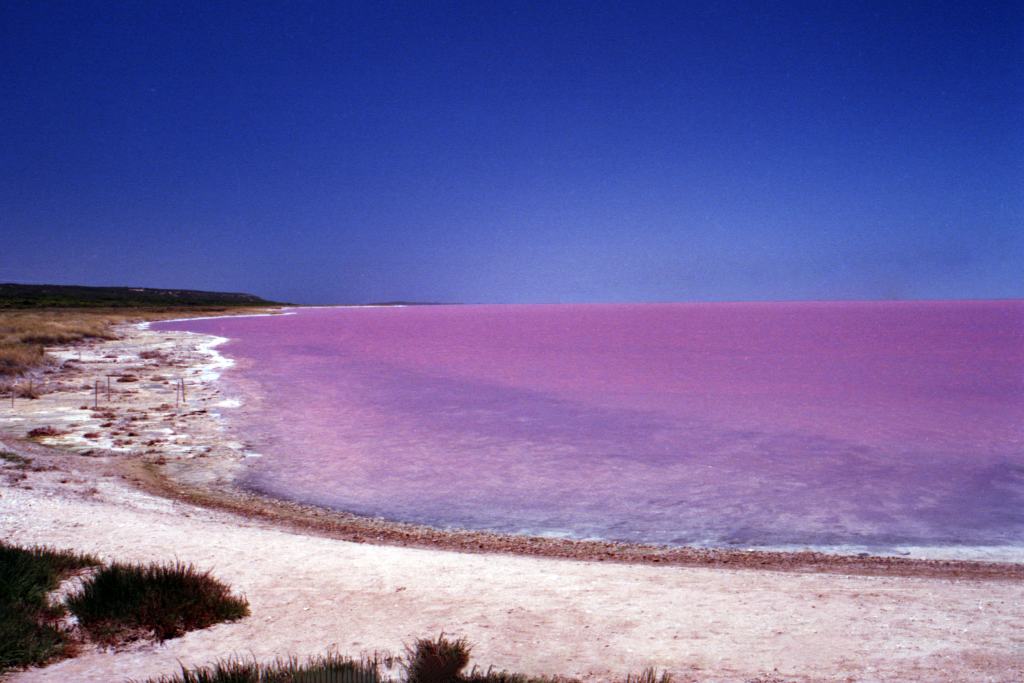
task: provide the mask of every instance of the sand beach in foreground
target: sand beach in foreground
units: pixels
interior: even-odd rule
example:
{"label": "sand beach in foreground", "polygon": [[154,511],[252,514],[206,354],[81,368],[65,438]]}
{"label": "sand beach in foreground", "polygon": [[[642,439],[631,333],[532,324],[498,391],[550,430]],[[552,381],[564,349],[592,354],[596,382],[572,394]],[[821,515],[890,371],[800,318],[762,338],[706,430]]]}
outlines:
{"label": "sand beach in foreground", "polygon": [[[601,681],[652,665],[672,671],[679,680],[1020,680],[1024,674],[1024,565],[875,558],[843,558],[806,554],[679,551],[447,532],[326,513],[233,492],[229,484],[250,450],[216,415],[237,405],[216,380],[226,361],[214,351],[218,340],[200,335],[131,327],[119,339],[51,351],[64,369],[41,377],[45,394],[0,409],[0,448],[30,457],[33,467],[0,471],[0,537],[9,542],[72,548],[119,560],[185,560],[212,571],[250,599],[253,616],[233,624],[223,624],[160,644],[140,643],[115,651],[86,650],[78,657],[44,669],[10,674],[10,681],[80,681],[141,680],[233,654],[270,658],[284,654],[309,655],[333,647],[346,654],[400,650],[415,638],[440,632],[465,636],[475,643],[474,663],[532,674],[561,674]],[[54,434],[24,441],[27,431],[52,426]],[[185,379],[187,403],[176,402],[176,380]]]}

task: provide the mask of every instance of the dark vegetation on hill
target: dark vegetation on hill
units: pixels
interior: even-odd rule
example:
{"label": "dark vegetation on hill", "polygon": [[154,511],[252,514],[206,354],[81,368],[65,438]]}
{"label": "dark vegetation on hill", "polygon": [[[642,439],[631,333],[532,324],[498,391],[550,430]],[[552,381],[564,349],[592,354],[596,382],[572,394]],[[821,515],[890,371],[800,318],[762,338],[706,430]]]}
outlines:
{"label": "dark vegetation on hill", "polygon": [[250,307],[280,305],[251,294],[197,291],[192,290],[121,287],[93,287],[85,286],[18,284],[0,284],[0,308],[24,309],[45,308],[74,308],[201,307]]}

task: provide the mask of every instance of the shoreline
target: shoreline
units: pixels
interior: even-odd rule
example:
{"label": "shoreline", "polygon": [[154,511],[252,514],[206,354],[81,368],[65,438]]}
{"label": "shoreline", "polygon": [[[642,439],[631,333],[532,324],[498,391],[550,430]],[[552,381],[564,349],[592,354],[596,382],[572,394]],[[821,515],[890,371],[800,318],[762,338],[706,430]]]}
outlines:
{"label": "shoreline", "polygon": [[[1024,580],[1024,549],[993,549],[998,558],[908,556],[862,552],[846,554],[820,549],[737,549],[663,546],[439,528],[364,516],[286,500],[247,490],[235,481],[251,451],[241,435],[234,434],[220,413],[240,407],[241,398],[226,395],[218,379],[236,362],[216,350],[229,339],[200,333],[154,330],[149,322],[121,326],[118,340],[98,340],[52,349],[49,353],[62,364],[49,378],[39,399],[18,401],[13,414],[0,412],[0,434],[54,426],[61,434],[37,439],[43,445],[85,454],[115,456],[127,479],[149,493],[273,523],[288,528],[341,540],[478,553],[497,553],[591,561],[693,567],[752,568],[779,571]],[[175,406],[177,377],[186,381],[188,401]],[[242,316],[289,314],[248,312]],[[100,395],[95,394],[96,381],[100,382]]]}
{"label": "shoreline", "polygon": [[[235,655],[266,662],[287,654],[302,658],[332,648],[347,656],[400,651],[414,639],[442,632],[474,643],[472,664],[534,675],[563,675],[589,682],[617,680],[650,666],[670,672],[681,682],[871,680],[1017,680],[1024,672],[1024,653],[1019,650],[1020,625],[1024,625],[1024,582],[1017,580],[977,580],[967,577],[890,576],[781,571],[723,566],[686,567],[614,562],[598,562],[348,542],[146,493],[122,471],[118,455],[75,456],[36,444],[22,444],[32,462],[24,473],[0,466],[0,538],[25,545],[46,544],[126,562],[182,561],[209,571],[250,600],[252,615],[238,622],[221,624],[160,643],[141,641],[116,650],[88,645],[76,657],[46,667],[5,674],[9,683],[144,680]],[[11,444],[0,438],[0,451]]]}

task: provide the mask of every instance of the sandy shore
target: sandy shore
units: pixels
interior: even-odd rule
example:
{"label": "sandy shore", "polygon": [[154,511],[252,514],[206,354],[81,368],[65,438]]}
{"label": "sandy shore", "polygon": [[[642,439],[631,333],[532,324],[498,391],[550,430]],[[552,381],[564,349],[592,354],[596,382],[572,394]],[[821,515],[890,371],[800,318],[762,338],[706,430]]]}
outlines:
{"label": "sandy shore", "polygon": [[[249,597],[254,614],[242,622],[214,627],[159,645],[143,644],[118,652],[92,651],[45,669],[15,674],[11,680],[137,680],[235,653],[263,656],[317,653],[332,645],[349,654],[384,649],[398,651],[415,637],[446,631],[475,641],[476,663],[532,673],[565,674],[598,680],[655,665],[676,672],[680,680],[1022,680],[1024,670],[1024,569],[1021,565],[761,553],[710,553],[441,532],[332,514],[246,496],[227,486],[249,450],[216,417],[234,405],[214,380],[223,364],[206,336],[132,329],[123,339],[56,351],[66,367],[38,379],[50,393],[0,408],[1,447],[33,458],[30,470],[2,469],[0,536],[9,541],[74,548],[124,560],[183,559],[211,569]],[[31,429],[46,425],[59,432],[31,443],[21,439]],[[188,403],[175,406],[174,381],[185,379]],[[108,401],[105,376],[114,375]],[[94,386],[102,380],[98,404]]]}

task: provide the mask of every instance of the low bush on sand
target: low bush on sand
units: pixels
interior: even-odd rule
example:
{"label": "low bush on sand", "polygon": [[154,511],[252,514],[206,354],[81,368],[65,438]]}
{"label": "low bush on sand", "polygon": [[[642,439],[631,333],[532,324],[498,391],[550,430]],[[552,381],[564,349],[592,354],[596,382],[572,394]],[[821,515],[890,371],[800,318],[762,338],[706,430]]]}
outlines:
{"label": "low bush on sand", "polygon": [[57,588],[61,580],[77,570],[99,564],[96,558],[71,552],[54,550],[42,547],[20,548],[0,542],[0,671],[40,664],[69,654],[72,645],[56,624],[65,611],[60,604],[51,604],[47,599],[47,594]]}
{"label": "low bush on sand", "polygon": [[[149,635],[161,640],[221,622],[239,619],[250,614],[246,599],[233,595],[228,587],[207,573],[181,562],[163,565],[113,564],[103,567],[84,582],[80,590],[65,601],[83,629],[97,641],[111,643]],[[73,653],[74,644],[56,624],[65,613],[64,605],[50,603],[47,597],[65,577],[77,570],[102,564],[93,556],[39,547],[21,548],[0,542],[0,671],[39,665]],[[145,683],[381,683],[392,679],[382,674],[380,658],[357,660],[332,652],[305,660],[292,657],[265,664],[252,659],[231,658],[206,666],[152,679]],[[435,639],[420,639],[407,649],[402,665],[405,683],[577,683],[573,678],[537,677],[476,667],[466,673],[472,647],[466,639],[448,639],[442,634]],[[648,669],[638,675],[629,675],[623,683],[671,683],[671,675]]]}
{"label": "low bush on sand", "polygon": [[105,567],[84,583],[80,591],[67,599],[67,605],[84,629],[96,640],[110,642],[150,635],[160,640],[176,637],[188,631],[207,627],[219,622],[237,620],[250,614],[247,599],[232,594],[230,588],[206,572],[201,572],[191,565],[178,562],[165,565],[153,564],[147,565],[114,563]]}
{"label": "low bush on sand", "polygon": [[[42,664],[72,654],[74,643],[57,624],[69,608],[83,629],[96,640],[110,643],[142,636],[153,636],[162,640],[188,631],[247,616],[249,612],[247,600],[231,594],[230,589],[209,574],[184,563],[141,565],[116,563],[103,567],[83,582],[82,587],[62,604],[49,602],[47,595],[58,587],[61,581],[77,570],[102,565],[94,556],[39,547],[23,548],[0,542],[0,671]],[[0,452],[3,463],[19,465],[24,460],[15,454]],[[337,658],[325,657],[315,660],[325,667],[340,667]],[[283,664],[298,666],[292,659]],[[235,681],[231,677],[211,680]]]}

